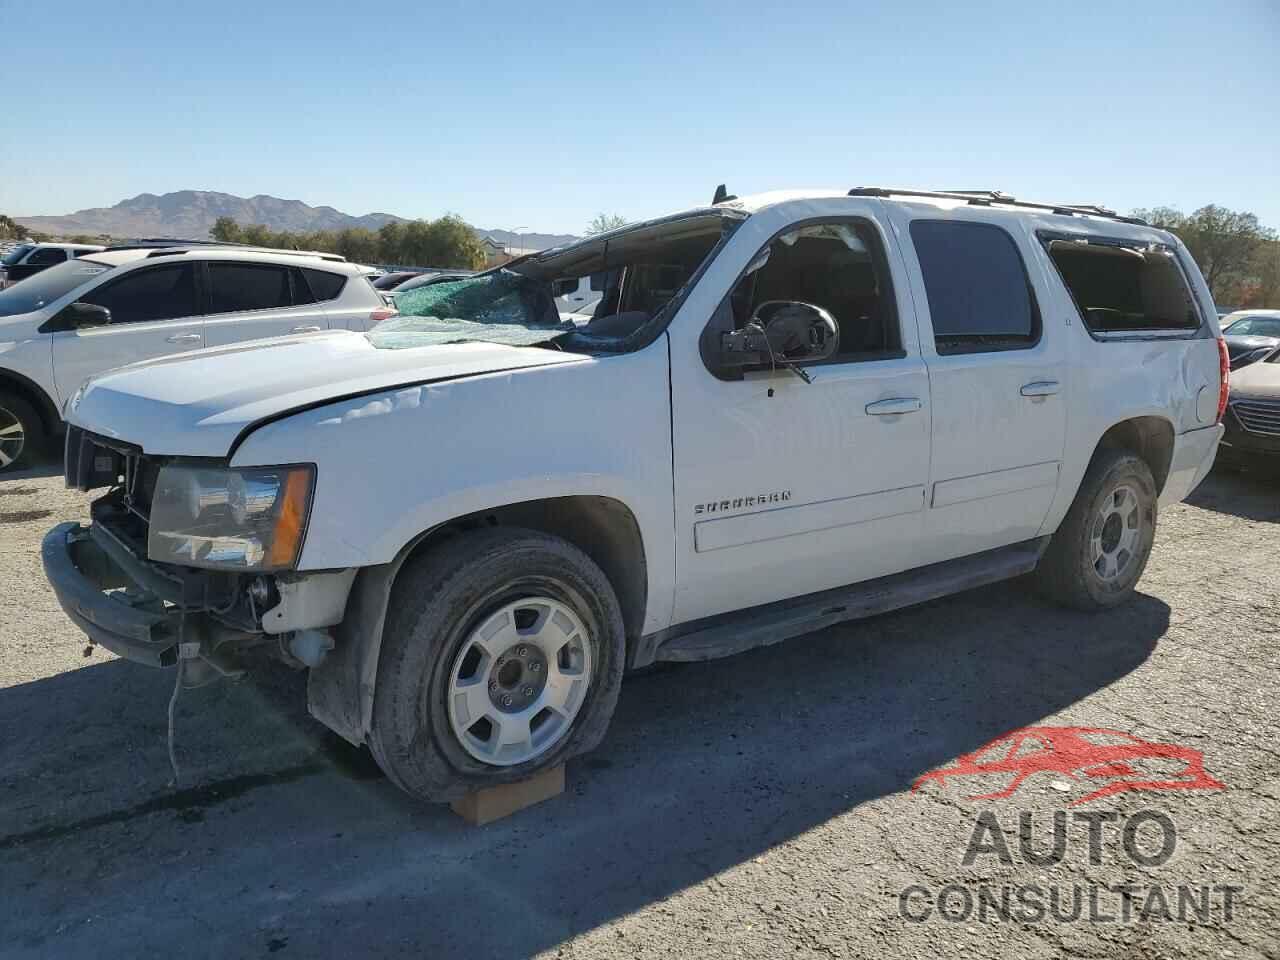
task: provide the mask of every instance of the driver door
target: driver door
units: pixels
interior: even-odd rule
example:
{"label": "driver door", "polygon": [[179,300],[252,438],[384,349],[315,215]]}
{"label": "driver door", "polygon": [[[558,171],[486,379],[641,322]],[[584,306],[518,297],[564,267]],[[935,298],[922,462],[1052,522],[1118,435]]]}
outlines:
{"label": "driver door", "polygon": [[867,212],[789,228],[758,214],[742,227],[719,259],[735,253],[742,270],[713,318],[709,330],[743,326],[761,303],[790,299],[826,308],[840,328],[840,345],[832,358],[807,368],[811,384],[786,369],[748,368],[739,380],[717,378],[700,359],[697,348],[672,346],[672,386],[677,562],[677,583],[672,623],[678,624],[898,572],[916,565],[929,463],[930,414],[928,377],[918,346],[913,309],[905,283],[893,283],[889,257],[897,254],[865,200],[840,200],[838,209]]}
{"label": "driver door", "polygon": [[52,354],[55,385],[61,404],[89,377],[140,360],[199,349],[204,342],[195,267],[191,262],[142,267],[101,285],[80,296],[77,301],[101,305],[111,310],[111,322],[105,326],[60,330],[53,334]]}

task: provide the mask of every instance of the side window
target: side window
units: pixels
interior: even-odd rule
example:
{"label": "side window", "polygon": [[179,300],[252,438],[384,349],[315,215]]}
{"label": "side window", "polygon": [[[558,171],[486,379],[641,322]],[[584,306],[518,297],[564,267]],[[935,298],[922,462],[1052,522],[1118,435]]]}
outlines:
{"label": "side window", "polygon": [[290,272],[293,291],[293,304],[298,305],[310,304],[316,302],[316,297],[311,291],[306,278],[302,270],[296,267],[291,267]]}
{"label": "side window", "polygon": [[744,326],[762,305],[774,301],[802,301],[829,311],[839,328],[839,346],[830,362],[883,359],[902,355],[900,329],[889,269],[878,233],[872,225],[862,220],[841,220],[801,226],[780,235],[758,254],[729,297],[735,330]]}
{"label": "side window", "polygon": [[137,269],[113,282],[106,283],[82,297],[81,301],[102,306],[111,311],[113,324],[184,318],[198,314],[194,268],[190,262]]}
{"label": "side window", "polygon": [[346,283],[346,276],[312,268],[301,268],[300,273],[305,276],[310,292],[316,301],[325,301],[332,300],[339,296]]}
{"label": "side window", "polygon": [[1148,330],[1197,330],[1201,323],[1190,290],[1173,254],[1165,248],[1152,248],[1145,244],[1128,244],[1057,239],[1048,243],[1049,254],[1077,306],[1088,329],[1094,332],[1140,332]]}
{"label": "side window", "polygon": [[1040,318],[1021,254],[1011,236],[1002,228],[986,223],[936,220],[913,220],[910,230],[925,284],[937,352],[941,355],[1028,348],[1040,339]]}
{"label": "side window", "polygon": [[62,262],[67,259],[67,252],[61,248],[39,248],[32,253],[27,260],[26,263],[30,265],[50,265]]}
{"label": "side window", "polygon": [[269,309],[290,306],[292,302],[288,267],[273,265],[209,261],[211,312],[215,314]]}
{"label": "side window", "polygon": [[90,249],[84,249],[78,248],[73,251],[74,258],[78,258],[84,256],[87,254],[95,252],[94,250]]}

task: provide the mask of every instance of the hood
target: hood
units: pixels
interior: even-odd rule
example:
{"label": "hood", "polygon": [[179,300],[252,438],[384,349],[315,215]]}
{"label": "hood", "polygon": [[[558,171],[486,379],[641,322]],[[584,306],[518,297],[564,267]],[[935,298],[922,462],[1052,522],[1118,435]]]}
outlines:
{"label": "hood", "polygon": [[197,351],[133,364],[90,379],[69,405],[67,421],[95,433],[141,446],[145,453],[205,457],[224,457],[247,426],[295,411],[358,395],[381,392],[401,386],[587,360],[586,355],[475,342],[396,349],[378,349],[361,333],[335,331],[271,339]]}
{"label": "hood", "polygon": [[1230,395],[1232,400],[1241,399],[1259,399],[1280,400],[1280,362],[1264,362],[1252,364],[1230,374]]}

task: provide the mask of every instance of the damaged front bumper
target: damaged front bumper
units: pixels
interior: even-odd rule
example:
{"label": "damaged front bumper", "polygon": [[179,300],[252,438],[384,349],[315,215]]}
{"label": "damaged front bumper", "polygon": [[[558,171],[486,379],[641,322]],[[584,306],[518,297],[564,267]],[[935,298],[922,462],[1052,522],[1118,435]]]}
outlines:
{"label": "damaged front bumper", "polygon": [[109,547],[105,550],[100,539],[93,536],[90,529],[76,523],[62,523],[48,532],[42,544],[42,560],[45,573],[61,606],[71,620],[95,643],[124,658],[155,667],[173,666],[177,662],[181,628],[181,616],[152,593],[137,588]]}
{"label": "damaged front bumper", "polygon": [[[90,527],[65,522],[49,531],[41,545],[44,571],[64,611],[92,642],[126,659],[154,667],[173,667],[180,658],[196,661],[191,680],[240,674],[238,653],[258,645],[296,666],[316,666],[333,645],[326,628],[341,621],[355,570],[294,574],[266,579],[248,575],[232,575],[174,568],[144,560],[107,525],[95,521]],[[255,607],[249,595],[256,589],[271,602]]]}

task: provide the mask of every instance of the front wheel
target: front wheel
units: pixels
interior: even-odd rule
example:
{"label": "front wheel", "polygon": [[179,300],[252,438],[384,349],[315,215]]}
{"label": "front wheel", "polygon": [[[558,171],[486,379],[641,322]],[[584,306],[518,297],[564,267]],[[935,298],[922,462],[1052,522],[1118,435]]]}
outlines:
{"label": "front wheel", "polygon": [[496,528],[463,534],[438,546],[405,568],[396,581],[379,659],[370,746],[387,776],[412,795],[435,802],[451,801],[479,788],[521,780],[595,747],[602,739],[616,704],[626,652],[621,612],[608,578],[582,551],[560,538],[518,528]]}
{"label": "front wheel", "polygon": [[44,440],[43,424],[35,410],[20,396],[0,392],[0,471],[20,468],[29,462]]}
{"label": "front wheel", "polygon": [[1151,471],[1143,459],[1126,450],[1103,450],[1094,456],[1075,498],[1034,574],[1043,593],[1060,604],[1084,611],[1112,608],[1130,598],[1149,558],[1154,539],[1157,514],[1157,494]]}

